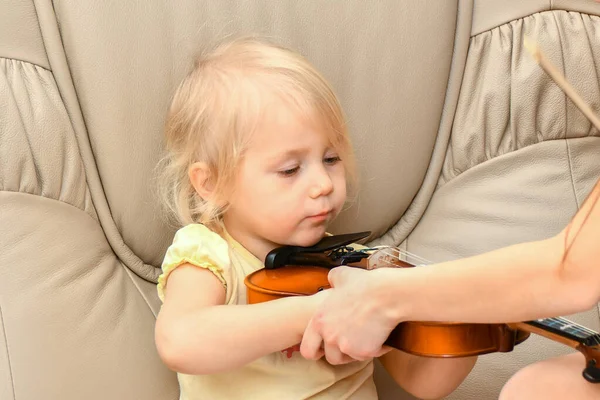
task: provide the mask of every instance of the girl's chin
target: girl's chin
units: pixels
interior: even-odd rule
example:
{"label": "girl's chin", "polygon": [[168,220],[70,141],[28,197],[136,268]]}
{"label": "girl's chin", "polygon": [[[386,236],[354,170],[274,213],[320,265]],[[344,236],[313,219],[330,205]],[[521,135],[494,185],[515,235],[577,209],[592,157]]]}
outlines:
{"label": "girl's chin", "polygon": [[308,231],[303,233],[295,238],[293,245],[298,246],[305,247],[309,247],[314,245],[318,242],[324,237],[325,237],[326,231],[325,227],[321,228],[313,228]]}

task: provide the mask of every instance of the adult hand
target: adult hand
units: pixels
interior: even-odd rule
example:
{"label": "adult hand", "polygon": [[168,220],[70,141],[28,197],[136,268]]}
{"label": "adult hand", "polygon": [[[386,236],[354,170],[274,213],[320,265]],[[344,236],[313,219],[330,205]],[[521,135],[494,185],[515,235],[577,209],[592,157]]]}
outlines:
{"label": "adult hand", "polygon": [[329,282],[333,288],[314,314],[305,331],[300,349],[302,355],[308,359],[319,359],[324,355],[330,364],[341,364],[356,360],[364,360],[382,355],[392,349],[383,345],[392,330],[398,323],[395,319],[391,305],[395,303],[391,294],[385,292],[386,273],[385,268],[371,271],[348,267],[336,267],[329,272]]}

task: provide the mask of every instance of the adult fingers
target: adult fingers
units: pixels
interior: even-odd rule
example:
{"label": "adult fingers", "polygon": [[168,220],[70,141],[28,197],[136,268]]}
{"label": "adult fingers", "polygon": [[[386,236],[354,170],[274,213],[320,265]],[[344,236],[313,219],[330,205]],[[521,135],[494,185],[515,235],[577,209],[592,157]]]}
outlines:
{"label": "adult fingers", "polygon": [[375,358],[380,357],[384,355],[393,350],[394,350],[394,348],[390,346],[384,345],[374,356]]}
{"label": "adult fingers", "polygon": [[324,348],[325,357],[330,364],[335,365],[346,364],[357,360],[341,352],[338,346],[325,343]]}
{"label": "adult fingers", "polygon": [[300,347],[300,351],[302,356],[307,359],[315,360],[319,359],[324,355],[322,347],[323,340],[320,334],[316,331],[312,318],[308,324],[303,336]]}

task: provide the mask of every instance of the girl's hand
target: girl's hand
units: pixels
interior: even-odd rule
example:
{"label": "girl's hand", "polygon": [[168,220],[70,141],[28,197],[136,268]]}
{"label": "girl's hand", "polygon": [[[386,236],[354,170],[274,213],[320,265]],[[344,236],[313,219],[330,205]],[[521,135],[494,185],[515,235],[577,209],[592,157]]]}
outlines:
{"label": "girl's hand", "polygon": [[329,281],[333,288],[327,296],[318,307],[316,312],[307,327],[300,348],[301,354],[307,359],[318,359],[325,355],[328,362],[332,364],[341,364],[356,360],[364,360],[383,355],[392,349],[383,345],[393,328],[399,323],[395,320],[393,309],[389,306],[394,302],[386,294],[384,288],[386,274],[383,269],[370,271],[347,267],[338,267],[331,270],[329,274]]}

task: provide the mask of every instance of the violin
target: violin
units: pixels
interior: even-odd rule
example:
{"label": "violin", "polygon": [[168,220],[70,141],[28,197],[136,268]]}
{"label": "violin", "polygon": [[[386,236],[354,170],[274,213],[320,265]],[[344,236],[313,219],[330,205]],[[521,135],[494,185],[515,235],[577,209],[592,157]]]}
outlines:
{"label": "violin", "polygon": [[[419,356],[448,358],[474,356],[497,352],[510,352],[533,333],[561,343],[580,351],[586,357],[586,365],[583,371],[584,378],[590,382],[600,383],[600,334],[566,319],[559,317],[524,322],[484,324],[478,323],[405,321],[401,323],[391,332],[385,344],[399,350]],[[358,248],[350,244],[365,238],[371,232],[360,232],[325,237],[312,247],[282,246],[269,252],[265,261],[265,267],[250,274],[245,279],[248,303],[253,304],[291,296],[307,296],[330,288],[327,275],[331,269],[342,265],[370,270],[378,268],[423,268],[431,262],[396,247],[384,246],[369,248]]]}

